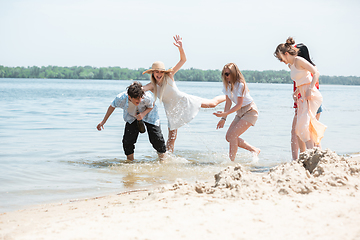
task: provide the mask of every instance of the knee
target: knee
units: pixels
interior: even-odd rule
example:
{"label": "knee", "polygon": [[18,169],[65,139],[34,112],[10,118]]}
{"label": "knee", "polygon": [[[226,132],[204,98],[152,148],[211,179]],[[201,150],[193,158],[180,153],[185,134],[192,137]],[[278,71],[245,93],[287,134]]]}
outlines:
{"label": "knee", "polygon": [[232,134],[227,134],[225,138],[227,142],[230,142],[235,141],[233,140],[237,138],[231,135]]}

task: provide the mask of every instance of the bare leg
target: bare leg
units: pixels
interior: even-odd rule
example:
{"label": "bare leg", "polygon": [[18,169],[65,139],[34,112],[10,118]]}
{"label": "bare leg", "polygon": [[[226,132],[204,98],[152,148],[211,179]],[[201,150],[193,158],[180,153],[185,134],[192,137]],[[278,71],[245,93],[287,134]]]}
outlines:
{"label": "bare leg", "polygon": [[[316,114],[316,119],[319,120],[321,113],[317,113],[319,114]],[[315,147],[317,147],[321,149],[321,143],[317,144],[315,144]]]}
{"label": "bare leg", "polygon": [[298,137],[295,132],[295,129],[297,117],[296,111],[295,109],[295,114],[293,120],[291,132],[291,143],[292,159],[294,160],[298,159],[298,155],[299,147]]}
{"label": "bare leg", "polygon": [[160,161],[163,161],[166,155],[166,151],[165,153],[158,153],[158,154]]}
{"label": "bare leg", "polygon": [[293,160],[297,160],[298,158],[299,149],[300,149],[300,153],[304,152],[306,150],[306,146],[304,142],[296,135],[295,130],[297,119],[297,110],[296,108],[293,121],[291,133],[291,144],[292,156]]}
{"label": "bare leg", "polygon": [[168,141],[167,139],[166,147],[167,151],[172,153],[174,151],[174,147],[175,141],[177,137],[177,129],[173,130],[170,130],[169,128]]}
{"label": "bare leg", "polygon": [[206,99],[202,102],[201,107],[202,108],[213,108],[215,107],[219,104],[225,101],[226,100],[226,96],[225,95],[221,95],[219,96],[218,96],[210,100],[211,99]]}
{"label": "bare leg", "polygon": [[226,135],[226,139],[229,143],[229,156],[231,161],[234,161],[238,150],[238,147],[240,147],[247,150],[252,152],[253,154],[257,155],[260,153],[260,149],[256,148],[249,144],[239,137],[242,134],[252,125],[248,122],[239,118],[235,118],[235,119],[231,124],[228,130]]}
{"label": "bare leg", "polygon": [[[306,144],[306,148],[309,149],[313,149],[311,148],[317,147],[321,148],[321,144],[317,145],[315,144],[313,140],[310,140],[305,143]],[[319,120],[320,116],[320,113],[316,115],[316,119]]]}
{"label": "bare leg", "polygon": [[304,152],[306,150],[306,146],[304,142],[297,136],[298,141],[298,145],[300,149],[300,153]]}
{"label": "bare leg", "polygon": [[132,161],[134,160],[134,154],[129,154],[131,155],[127,155],[127,160]]}
{"label": "bare leg", "polygon": [[312,140],[308,140],[310,141],[305,142],[306,146],[307,149],[311,149],[315,147],[314,141]]}

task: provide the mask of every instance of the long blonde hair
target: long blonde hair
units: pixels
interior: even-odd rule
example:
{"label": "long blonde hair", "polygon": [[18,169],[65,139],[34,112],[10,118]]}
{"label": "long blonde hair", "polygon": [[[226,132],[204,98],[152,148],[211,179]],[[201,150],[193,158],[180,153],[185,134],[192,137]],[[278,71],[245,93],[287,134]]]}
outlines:
{"label": "long blonde hair", "polygon": [[[156,81],[154,77],[152,72],[150,75],[150,79],[154,87],[154,92],[155,102],[158,96],[160,103],[162,102],[162,99],[167,83],[171,83],[172,79],[170,78],[169,73],[164,73],[163,80],[161,84],[161,86],[157,86],[159,85],[156,83]],[[158,88],[160,87],[159,96],[158,95]]]}
{"label": "long blonde hair", "polygon": [[[234,63],[228,63],[223,67],[222,74],[222,79],[225,89],[230,89],[231,93],[233,93],[235,83],[238,82],[243,83],[244,85],[243,91],[242,94],[244,96],[245,91],[249,92],[245,79],[243,75],[236,64]],[[230,70],[230,84],[226,79],[225,74],[225,70],[228,69]]]}

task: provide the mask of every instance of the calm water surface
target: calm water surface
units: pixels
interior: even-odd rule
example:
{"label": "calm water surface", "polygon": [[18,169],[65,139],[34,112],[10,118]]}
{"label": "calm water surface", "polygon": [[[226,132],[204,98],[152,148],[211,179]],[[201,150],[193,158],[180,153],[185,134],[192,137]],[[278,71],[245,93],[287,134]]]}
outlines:
{"label": "calm water surface", "polygon": [[[224,138],[226,130],[234,116],[229,116],[224,130],[215,130],[218,119],[211,113],[223,109],[224,104],[219,105],[216,109],[202,109],[191,123],[179,129],[174,155],[163,163],[160,163],[145,134],[140,136],[136,145],[134,162],[128,163],[122,149],[122,137],[124,126],[121,109],[117,109],[109,119],[103,131],[98,132],[95,127],[102,119],[109,105],[118,93],[123,91],[132,81],[20,79],[0,79],[0,212],[15,210],[31,205],[77,198],[99,196],[110,193],[149,187],[172,182],[178,178],[191,182],[212,179],[213,175],[225,167],[233,164],[228,159],[228,145]],[[259,119],[255,127],[251,127],[243,136],[246,141],[262,150],[257,162],[247,151],[239,149],[236,162],[247,166],[253,171],[265,171],[278,164],[291,161],[290,144],[290,133],[293,113],[291,93],[293,85],[281,84],[249,84],[250,91],[260,111]],[[322,143],[323,148],[328,148],[342,155],[358,155],[360,150],[360,86],[348,86],[322,85],[321,89],[324,99],[324,111],[320,119],[328,128]],[[187,93],[207,98],[211,98],[221,94],[222,83],[186,82],[177,82],[179,89]],[[158,103],[164,137],[167,138],[167,122],[163,106]]]}

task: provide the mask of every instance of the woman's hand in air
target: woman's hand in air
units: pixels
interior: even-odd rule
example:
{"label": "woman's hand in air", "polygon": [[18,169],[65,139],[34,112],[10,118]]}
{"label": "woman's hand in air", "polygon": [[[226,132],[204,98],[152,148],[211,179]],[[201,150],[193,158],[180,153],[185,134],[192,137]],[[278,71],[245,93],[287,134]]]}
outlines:
{"label": "woman's hand in air", "polygon": [[182,38],[178,35],[176,35],[173,37],[175,41],[174,44],[176,47],[181,48],[182,48]]}

